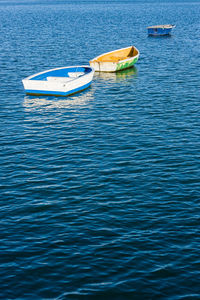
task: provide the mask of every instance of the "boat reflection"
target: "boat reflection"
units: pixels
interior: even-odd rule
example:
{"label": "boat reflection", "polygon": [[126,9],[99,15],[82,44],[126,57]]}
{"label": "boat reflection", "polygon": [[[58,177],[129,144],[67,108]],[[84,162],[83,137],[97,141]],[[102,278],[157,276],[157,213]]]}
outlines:
{"label": "boat reflection", "polygon": [[120,71],[111,73],[105,72],[95,72],[94,79],[100,79],[114,81],[116,82],[123,81],[126,79],[137,77],[137,68],[134,66],[131,68]]}
{"label": "boat reflection", "polygon": [[151,39],[159,38],[160,39],[170,39],[174,36],[171,34],[167,34],[169,35],[148,35],[148,38]]}
{"label": "boat reflection", "polygon": [[76,94],[66,97],[62,97],[34,96],[26,95],[24,98],[23,106],[27,111],[40,109],[47,110],[54,108],[72,108],[87,105],[92,101],[94,100],[94,90],[91,86],[90,88],[80,93]]}

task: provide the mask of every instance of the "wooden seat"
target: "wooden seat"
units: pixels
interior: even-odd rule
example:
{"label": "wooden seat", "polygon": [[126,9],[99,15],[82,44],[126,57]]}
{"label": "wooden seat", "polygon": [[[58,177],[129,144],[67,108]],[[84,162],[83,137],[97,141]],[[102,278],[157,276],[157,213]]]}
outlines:
{"label": "wooden seat", "polygon": [[49,81],[56,82],[54,81],[59,82],[67,82],[72,80],[72,78],[68,77],[56,77],[50,76],[46,78],[48,82]]}

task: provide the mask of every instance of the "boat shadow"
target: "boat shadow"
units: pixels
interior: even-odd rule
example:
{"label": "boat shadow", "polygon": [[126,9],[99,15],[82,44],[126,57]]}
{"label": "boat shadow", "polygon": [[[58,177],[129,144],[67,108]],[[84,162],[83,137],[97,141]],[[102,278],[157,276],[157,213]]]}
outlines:
{"label": "boat shadow", "polygon": [[117,82],[124,81],[128,79],[130,79],[136,77],[138,72],[136,67],[134,66],[132,67],[121,71],[113,72],[95,72],[94,79],[102,79],[106,81],[110,81]]}
{"label": "boat shadow", "polygon": [[48,110],[57,108],[61,109],[63,108],[80,107],[86,105],[87,105],[94,100],[94,90],[91,85],[88,89],[76,94],[74,94],[70,96],[61,97],[49,96],[35,96],[27,95],[24,97],[23,106],[27,111],[35,110],[39,109]]}
{"label": "boat shadow", "polygon": [[168,39],[173,37],[173,34],[169,34],[165,35],[148,35],[148,38],[151,38],[149,39],[154,38],[152,39],[156,38],[163,39]]}

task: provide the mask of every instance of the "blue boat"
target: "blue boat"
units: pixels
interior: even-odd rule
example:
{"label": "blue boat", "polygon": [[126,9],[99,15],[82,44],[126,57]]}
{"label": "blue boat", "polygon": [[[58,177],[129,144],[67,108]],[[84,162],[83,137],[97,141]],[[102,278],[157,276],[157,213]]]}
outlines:
{"label": "blue boat", "polygon": [[148,35],[153,36],[161,36],[170,35],[170,34],[172,30],[175,26],[176,25],[167,24],[169,25],[159,25],[151,26],[147,27],[148,31]]}

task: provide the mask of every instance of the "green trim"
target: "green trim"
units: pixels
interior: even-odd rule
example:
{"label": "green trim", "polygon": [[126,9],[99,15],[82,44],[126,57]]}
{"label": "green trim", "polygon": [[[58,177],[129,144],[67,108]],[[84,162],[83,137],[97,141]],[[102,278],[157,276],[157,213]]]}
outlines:
{"label": "green trim", "polygon": [[117,71],[129,68],[133,66],[138,60],[138,57],[134,58],[133,60],[125,61],[127,62],[122,62],[117,64],[117,68],[116,71]]}

